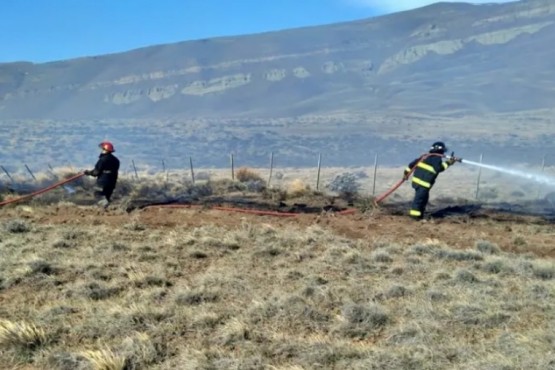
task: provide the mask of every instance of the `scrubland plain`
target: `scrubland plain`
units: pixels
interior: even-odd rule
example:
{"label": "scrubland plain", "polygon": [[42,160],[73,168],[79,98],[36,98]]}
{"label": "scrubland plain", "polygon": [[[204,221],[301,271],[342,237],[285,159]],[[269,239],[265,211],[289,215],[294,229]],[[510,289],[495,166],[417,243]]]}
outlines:
{"label": "scrubland plain", "polygon": [[[555,271],[552,221],[546,218],[488,211],[437,218],[424,223],[411,222],[403,212],[406,202],[391,200],[379,208],[370,206],[350,215],[321,212],[284,218],[216,211],[208,209],[131,208],[133,200],[183,194],[201,199],[201,190],[210,188],[211,196],[258,198],[270,204],[277,193],[284,204],[323,198],[307,185],[291,189],[249,190],[248,183],[264,177],[251,170],[242,170],[242,181],[202,180],[196,186],[167,182],[162,174],[151,181],[122,178],[117,199],[107,211],[83,203],[91,182],[87,178],[74,186],[75,193],[56,199],[54,194],[23,204],[0,208],[0,369],[497,369],[546,369],[554,366],[553,341]],[[446,194],[439,188],[431,207],[439,208]],[[353,206],[360,206],[364,197],[358,197]]]}

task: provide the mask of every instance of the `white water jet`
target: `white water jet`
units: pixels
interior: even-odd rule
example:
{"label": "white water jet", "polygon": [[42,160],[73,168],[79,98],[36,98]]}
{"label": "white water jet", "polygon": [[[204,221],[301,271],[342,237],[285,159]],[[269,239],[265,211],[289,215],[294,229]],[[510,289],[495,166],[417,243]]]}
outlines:
{"label": "white water jet", "polygon": [[555,187],[555,177],[550,176],[543,174],[539,174],[529,173],[524,171],[497,166],[485,164],[478,162],[470,161],[462,158],[461,162],[467,164],[476,166],[492,170],[515,176],[542,184]]}

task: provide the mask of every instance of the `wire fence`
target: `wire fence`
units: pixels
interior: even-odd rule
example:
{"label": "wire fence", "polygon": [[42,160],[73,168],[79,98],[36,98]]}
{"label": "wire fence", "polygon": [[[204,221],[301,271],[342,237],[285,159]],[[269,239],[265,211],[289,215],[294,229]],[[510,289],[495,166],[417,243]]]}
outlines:
{"label": "wire fence", "polygon": [[[380,155],[376,153],[370,157],[368,166],[350,167],[336,167],[326,166],[326,153],[319,153],[313,158],[314,167],[297,167],[287,166],[287,159],[270,152],[267,161],[267,166],[250,167],[248,162],[244,163],[233,153],[229,154],[229,168],[197,167],[195,159],[191,156],[182,160],[181,166],[168,167],[168,159],[161,158],[158,166],[138,164],[133,158],[124,160],[120,169],[120,176],[131,181],[143,180],[155,176],[167,183],[183,181],[187,181],[193,184],[210,180],[223,179],[237,180],[237,171],[243,168],[247,168],[259,174],[266,182],[267,187],[286,187],[287,183],[296,180],[306,183],[309,187],[318,191],[334,191],[329,184],[346,179],[355,182],[358,190],[361,194],[375,196],[385,191],[401,178],[404,166],[394,166],[382,165]],[[461,165],[457,165],[461,170],[449,170],[449,174],[442,174],[434,188],[434,193],[440,196],[453,196],[468,199],[499,201],[505,199],[539,199],[551,195],[552,189],[546,186],[520,182],[512,178],[479,168]],[[61,172],[76,173],[81,171],[70,165],[47,164],[47,170],[34,168],[25,162],[18,166],[7,167],[0,164],[0,185],[23,193],[52,181]],[[553,172],[547,161],[548,156],[544,155],[538,162],[537,167],[531,166],[525,170],[543,174]],[[398,193],[399,198],[412,196],[411,186],[404,186]],[[479,163],[483,163],[484,155],[480,154]]]}

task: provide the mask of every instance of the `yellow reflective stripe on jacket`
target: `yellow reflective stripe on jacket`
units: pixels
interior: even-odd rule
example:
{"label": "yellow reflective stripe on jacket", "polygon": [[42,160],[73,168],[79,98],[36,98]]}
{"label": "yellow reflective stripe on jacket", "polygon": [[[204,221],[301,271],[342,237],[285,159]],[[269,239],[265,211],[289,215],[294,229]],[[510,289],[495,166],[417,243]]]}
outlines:
{"label": "yellow reflective stripe on jacket", "polygon": [[420,211],[416,210],[410,210],[409,213],[410,216],[418,216],[416,217],[422,216],[422,213]]}
{"label": "yellow reflective stripe on jacket", "polygon": [[446,162],[442,162],[442,166],[445,171],[449,166],[450,165]]}
{"label": "yellow reflective stripe on jacket", "polygon": [[431,184],[428,182],[427,182],[415,177],[413,177],[412,180],[412,182],[417,184],[426,188],[431,188]]}
{"label": "yellow reflective stripe on jacket", "polygon": [[417,167],[421,168],[435,174],[437,173],[435,169],[431,166],[423,162],[421,162],[417,164]]}

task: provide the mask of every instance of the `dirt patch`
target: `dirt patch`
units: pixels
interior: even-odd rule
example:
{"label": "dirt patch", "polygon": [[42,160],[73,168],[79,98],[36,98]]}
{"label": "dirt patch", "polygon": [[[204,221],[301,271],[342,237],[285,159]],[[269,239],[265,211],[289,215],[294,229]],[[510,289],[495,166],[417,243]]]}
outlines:
{"label": "dirt patch", "polygon": [[553,237],[552,220],[545,217],[513,214],[471,205],[459,206],[451,206],[434,211],[432,219],[422,222],[412,221],[406,214],[406,204],[397,204],[375,209],[370,212],[341,215],[336,212],[322,210],[312,213],[299,213],[296,217],[286,218],[211,209],[207,207],[185,208],[167,208],[152,206],[127,212],[119,209],[110,209],[106,211],[90,206],[61,205],[57,206],[4,208],[0,214],[0,219],[22,218],[45,224],[98,225],[119,228],[134,222],[143,224],[150,228],[196,228],[210,223],[229,228],[236,228],[245,223],[262,223],[278,227],[307,227],[313,225],[319,225],[347,238],[393,242],[403,245],[409,245],[431,239],[437,240],[454,248],[464,249],[473,248],[476,242],[484,240],[497,244],[502,250],[520,253],[532,253],[544,257],[555,257],[555,248],[552,243]]}

